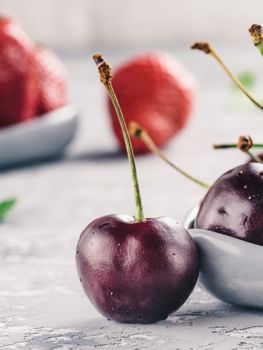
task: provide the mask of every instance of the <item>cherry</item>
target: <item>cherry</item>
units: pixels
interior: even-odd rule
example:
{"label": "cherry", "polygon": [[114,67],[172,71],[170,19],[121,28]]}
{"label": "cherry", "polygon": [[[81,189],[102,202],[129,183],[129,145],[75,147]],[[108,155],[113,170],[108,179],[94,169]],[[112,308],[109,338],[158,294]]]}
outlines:
{"label": "cherry", "polygon": [[188,297],[195,284],[197,276],[197,261],[196,250],[192,240],[185,229],[173,220],[168,218],[147,218],[140,222],[136,221],[133,217],[122,215],[108,215],[97,219],[88,225],[81,235],[77,249],[77,258],[78,272],[85,292],[96,307],[106,317],[121,322],[131,322],[150,323],[164,319],[183,304]]}
{"label": "cherry", "polygon": [[166,163],[174,169],[189,179],[205,189],[209,189],[200,207],[195,223],[194,227],[218,232],[263,245],[263,229],[260,237],[261,228],[263,228],[263,218],[262,223],[256,220],[260,220],[260,212],[263,207],[263,168],[262,159],[250,151],[251,147],[262,148],[263,144],[254,144],[252,139],[249,135],[240,136],[237,143],[225,144],[217,144],[213,146],[216,149],[237,148],[246,153],[251,157],[253,163],[245,164],[226,173],[217,180],[212,187],[202,181],[191,176],[168,159],[161,151],[150,137],[146,130],[134,122],[130,124],[130,132],[133,136],[141,139],[149,150],[154,153]]}
{"label": "cherry", "polygon": [[[253,145],[252,140],[248,138],[238,140],[242,142],[237,144],[216,145],[215,148],[232,148],[237,147],[241,150],[249,154],[253,162],[246,163],[227,172],[220,177],[210,189],[201,203],[199,211],[195,221],[195,227],[215,231],[263,246],[263,219],[262,215],[263,205],[263,171],[262,156],[251,153],[250,149]],[[263,106],[260,102],[258,102],[233,74],[210,44],[205,42],[197,42],[190,48],[200,50],[214,58],[233,82],[254,105],[262,110]],[[249,30],[254,44],[258,49],[261,54],[263,54],[263,38],[261,25],[252,25]],[[263,147],[259,143],[258,147]]]}
{"label": "cherry", "polygon": [[105,317],[119,322],[140,323],[150,323],[164,319],[184,303],[194,287],[198,276],[198,259],[195,244],[186,230],[174,220],[167,218],[145,218],[144,216],[134,156],[125,120],[111,84],[111,70],[109,65],[102,59],[101,55],[94,55],[94,59],[99,69],[101,81],[105,86],[111,99],[121,126],[128,156],[130,162],[135,195],[136,209],[135,217],[123,215],[108,215],[94,220],[83,231],[78,242],[76,254],[76,260],[79,277],[85,292],[95,306]]}
{"label": "cherry", "polygon": [[195,228],[205,229],[221,233],[260,245],[263,245],[263,218],[262,214],[263,210],[263,164],[253,162],[244,164],[233,169],[220,176],[207,193],[202,201],[194,224]]}

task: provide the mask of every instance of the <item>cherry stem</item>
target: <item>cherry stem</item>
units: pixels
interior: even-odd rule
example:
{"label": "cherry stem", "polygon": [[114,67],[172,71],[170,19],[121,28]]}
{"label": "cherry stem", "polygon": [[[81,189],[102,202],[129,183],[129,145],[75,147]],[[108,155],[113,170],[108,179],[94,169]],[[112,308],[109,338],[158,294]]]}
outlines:
{"label": "cherry stem", "polygon": [[206,189],[210,189],[210,185],[209,185],[202,181],[190,175],[176,165],[167,158],[161,151],[154,142],[149,135],[147,131],[138,124],[135,122],[131,122],[129,126],[129,130],[131,135],[141,140],[151,152],[155,154],[166,163],[178,172],[190,180],[202,187]]}
{"label": "cherry stem", "polygon": [[225,72],[233,82],[251,101],[253,103],[259,108],[263,111],[263,105],[258,102],[246,89],[241,83],[233,74],[226,65],[217,53],[209,44],[210,43],[202,42],[197,42],[190,47],[193,49],[197,49],[204,52],[204,53],[209,54],[213,57],[215,58],[215,59],[223,69]]}
{"label": "cherry stem", "polygon": [[135,201],[136,207],[136,211],[135,220],[139,222],[144,221],[144,215],[141,197],[138,179],[135,161],[134,154],[126,123],[122,111],[115,93],[111,82],[112,78],[111,69],[110,65],[104,60],[100,54],[95,54],[93,58],[98,68],[100,76],[101,81],[105,87],[109,95],[117,115],[121,128],[130,165],[134,189]]}
{"label": "cherry stem", "polygon": [[253,43],[259,51],[262,56],[263,54],[263,41],[262,28],[260,25],[254,24],[249,28],[249,30],[251,37]]}
{"label": "cherry stem", "polygon": [[243,152],[248,154],[255,162],[262,163],[262,161],[260,157],[254,154],[250,151],[251,148],[256,147],[258,148],[263,147],[263,144],[254,144],[252,138],[248,135],[243,135],[239,137],[238,142],[239,143],[223,144],[217,144],[213,145],[213,148],[216,149],[222,149],[237,148]]}
{"label": "cherry stem", "polygon": [[[236,143],[231,143],[227,144],[214,144],[213,147],[215,149],[223,149],[238,148],[238,144]],[[263,144],[253,144],[253,148],[263,148]]]}

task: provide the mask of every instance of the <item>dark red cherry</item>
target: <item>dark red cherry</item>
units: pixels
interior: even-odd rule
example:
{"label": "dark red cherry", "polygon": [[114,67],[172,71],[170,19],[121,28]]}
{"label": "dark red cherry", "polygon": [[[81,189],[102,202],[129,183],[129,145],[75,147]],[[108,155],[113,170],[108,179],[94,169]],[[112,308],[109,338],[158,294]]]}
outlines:
{"label": "dark red cherry", "polygon": [[140,222],[136,222],[133,217],[122,215],[109,215],[97,219],[90,223],[81,234],[77,247],[76,259],[79,277],[85,292],[95,306],[105,317],[119,322],[142,323],[150,323],[164,319],[184,303],[192,291],[198,276],[198,259],[195,245],[187,231],[174,220],[167,218],[150,218]]}
{"label": "dark red cherry", "polygon": [[145,218],[143,209],[136,166],[131,142],[123,114],[111,83],[112,75],[110,65],[97,53],[93,57],[100,74],[100,78],[110,97],[116,112],[123,135],[131,170],[134,190],[136,212],[134,217],[122,215],[108,215],[92,221],[81,234],[77,247],[76,260],[79,277],[85,292],[98,310],[106,317],[120,322],[141,323],[150,323],[164,319],[183,304],[191,292],[196,282],[198,274],[198,263],[196,247],[188,232],[174,220],[167,218]]}
{"label": "dark red cherry", "polygon": [[260,245],[263,245],[263,164],[252,162],[237,167],[223,174],[214,184],[207,193],[200,206],[198,214],[195,221],[195,227],[209,230],[221,233]]}

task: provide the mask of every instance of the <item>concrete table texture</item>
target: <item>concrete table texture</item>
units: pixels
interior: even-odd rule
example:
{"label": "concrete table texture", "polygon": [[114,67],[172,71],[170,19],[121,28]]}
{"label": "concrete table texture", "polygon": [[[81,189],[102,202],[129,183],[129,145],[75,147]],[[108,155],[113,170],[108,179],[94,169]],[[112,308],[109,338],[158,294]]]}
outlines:
{"label": "concrete table texture", "polygon": [[[129,169],[126,158],[118,154],[105,109],[105,92],[98,80],[96,68],[89,58],[93,51],[82,55],[62,56],[69,70],[71,101],[81,112],[79,133],[64,157],[46,162],[1,170],[0,177],[1,199],[15,194],[19,199],[18,204],[6,221],[0,225],[0,348],[4,350],[47,350],[104,349],[169,349],[174,350],[207,349],[263,349],[263,314],[259,311],[239,308],[222,303],[197,286],[185,305],[166,320],[152,325],[126,325],[108,321],[98,314],[83,292],[76,273],[74,258],[76,244],[81,231],[92,219],[108,213],[122,213],[133,214],[134,206]],[[246,156],[235,150],[214,152],[210,144],[217,142],[235,141],[240,134],[251,134],[255,141],[262,141],[263,114],[233,90],[228,80],[210,57],[181,47],[172,50],[197,77],[198,84],[196,104],[192,118],[187,127],[165,150],[166,154],[191,173],[211,183],[223,172],[245,160]],[[204,191],[180,176],[163,164],[155,156],[140,156],[137,161],[146,216],[172,216],[182,221],[186,214],[204,195]],[[219,48],[228,63],[237,72],[252,67],[255,72],[262,72],[263,60],[252,46],[247,48]],[[115,64],[134,52],[107,52],[107,59]]]}

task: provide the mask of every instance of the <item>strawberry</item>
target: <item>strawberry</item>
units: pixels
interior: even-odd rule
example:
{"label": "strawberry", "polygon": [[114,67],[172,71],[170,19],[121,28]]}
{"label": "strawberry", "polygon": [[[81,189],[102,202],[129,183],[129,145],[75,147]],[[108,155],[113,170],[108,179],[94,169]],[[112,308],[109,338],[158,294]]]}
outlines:
{"label": "strawberry", "polygon": [[41,116],[43,114],[51,111],[63,106],[67,103],[67,80],[66,71],[63,64],[60,60],[54,53],[47,49],[38,47],[36,51],[35,57],[37,65],[38,81],[38,89],[39,97],[37,115]]}
{"label": "strawberry", "polygon": [[[127,122],[135,121],[147,130],[149,134],[158,147],[162,147],[175,135],[184,127],[188,119],[192,108],[195,83],[193,76],[180,65],[174,57],[163,53],[150,53],[135,57],[125,64],[119,67],[115,73],[112,82]],[[125,149],[122,134],[112,105],[108,99],[108,104],[113,128],[122,151]],[[132,142],[135,153],[149,152],[141,140],[133,138]]]}
{"label": "strawberry", "polygon": [[34,44],[22,29],[12,19],[0,17],[0,22],[0,128],[29,119],[33,118],[36,108],[37,100],[37,96],[35,95],[36,83],[34,56]]}

